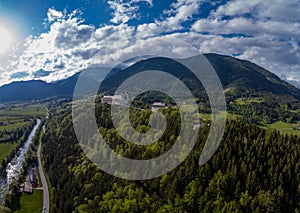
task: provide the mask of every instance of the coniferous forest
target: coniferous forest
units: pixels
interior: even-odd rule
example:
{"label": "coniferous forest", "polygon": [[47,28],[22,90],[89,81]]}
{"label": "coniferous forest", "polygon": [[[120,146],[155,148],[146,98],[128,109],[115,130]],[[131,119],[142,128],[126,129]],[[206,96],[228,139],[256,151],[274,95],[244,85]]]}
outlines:
{"label": "coniferous forest", "polygon": [[[71,107],[67,104],[59,104],[60,108],[54,105],[50,111],[50,118],[46,125],[46,131],[43,138],[44,147],[43,151],[45,166],[52,187],[53,201],[52,212],[299,212],[300,206],[300,140],[298,136],[282,134],[278,131],[261,128],[242,119],[228,120],[222,142],[214,156],[203,166],[198,165],[199,157],[209,129],[208,125],[200,129],[196,146],[185,161],[174,170],[158,178],[141,181],[130,181],[114,177],[102,171],[86,158],[75,136],[72,122]],[[138,149],[121,140],[108,117],[109,105],[98,105],[96,113],[99,129],[105,136],[109,145],[117,152],[131,157],[133,153],[138,153],[138,158],[150,158],[158,155],[167,150],[172,144],[172,140],[176,135],[176,128],[167,129],[170,134],[162,137],[160,141],[142,149]],[[132,125],[139,129],[147,128],[147,113],[132,111],[131,116],[134,120],[145,121]],[[176,123],[176,110],[170,108],[163,111],[168,116],[168,122]]]}

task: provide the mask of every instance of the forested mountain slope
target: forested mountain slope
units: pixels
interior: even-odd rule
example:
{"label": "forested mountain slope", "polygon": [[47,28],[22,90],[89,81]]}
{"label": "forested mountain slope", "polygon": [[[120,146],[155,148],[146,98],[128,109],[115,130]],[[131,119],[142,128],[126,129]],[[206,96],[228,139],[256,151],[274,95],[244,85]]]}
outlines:
{"label": "forested mountain slope", "polygon": [[[228,122],[222,142],[212,159],[206,165],[199,167],[198,161],[202,147],[207,135],[208,127],[201,129],[195,149],[183,163],[173,171],[158,178],[145,181],[128,181],[111,176],[103,172],[90,162],[84,155],[76,139],[72,124],[71,108],[66,105],[58,108],[53,108],[50,114],[50,120],[46,126],[46,131],[43,138],[45,166],[53,189],[54,212],[190,212],[297,212],[300,208],[300,138],[296,136],[280,135],[279,131],[269,131],[247,123],[239,119]],[[100,129],[104,133],[108,143],[115,151],[130,155],[136,152],[134,146],[130,146],[122,141],[115,130],[107,117],[108,106],[99,105],[96,111]],[[171,140],[166,137],[154,145],[144,149],[137,154],[145,157],[154,156],[168,149]],[[133,118],[146,119],[137,112],[132,114]],[[165,113],[169,113],[171,122],[176,118],[167,109]],[[171,134],[176,134],[176,130],[171,130]]]}

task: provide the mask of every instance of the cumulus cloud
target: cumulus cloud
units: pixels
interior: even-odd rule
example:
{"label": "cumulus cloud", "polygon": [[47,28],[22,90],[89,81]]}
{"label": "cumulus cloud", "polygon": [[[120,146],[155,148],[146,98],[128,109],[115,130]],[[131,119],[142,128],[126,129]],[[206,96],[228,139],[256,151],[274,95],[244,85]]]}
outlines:
{"label": "cumulus cloud", "polygon": [[[26,71],[28,75],[23,76],[25,80],[35,78],[44,79],[48,81],[56,80],[61,77],[67,77],[78,72],[78,67],[83,68],[88,65],[88,62],[79,65],[78,62],[82,60],[82,56],[73,54],[75,52],[79,49],[83,50],[91,39],[94,32],[95,31],[94,26],[84,24],[82,19],[78,15],[78,11],[74,11],[60,20],[57,20],[50,25],[50,30],[36,37],[28,37],[25,44],[25,49],[21,55],[19,56],[17,61],[13,60],[9,65],[11,77],[10,79],[15,77],[19,77],[19,73]],[[52,8],[48,10],[53,14],[62,14],[58,11],[54,12]]]}
{"label": "cumulus cloud", "polygon": [[49,31],[38,36],[27,38],[24,52],[18,58],[11,61],[8,71],[3,71],[1,78],[7,81],[14,79],[42,79],[48,82],[65,78],[85,69],[98,69],[102,66],[114,61],[122,61],[135,56],[154,54],[180,58],[202,53],[212,52],[235,56],[241,59],[249,60],[274,72],[295,85],[299,85],[300,79],[300,35],[299,12],[300,8],[299,1],[294,0],[282,1],[277,0],[273,1],[269,0],[261,1],[256,0],[250,1],[235,0],[225,3],[213,2],[215,10],[210,11],[208,17],[197,18],[197,15],[207,1],[203,0],[178,0],[165,10],[163,16],[156,19],[150,23],[142,23],[136,26],[129,26],[128,21],[139,16],[138,12],[141,2],[145,3],[150,6],[154,3],[150,0],[118,0],[107,2],[114,12],[110,23],[103,24],[99,27],[87,24],[80,16],[81,11],[75,11],[69,14],[50,8],[47,15],[49,23]]}
{"label": "cumulus cloud", "polygon": [[210,15],[221,18],[225,16],[232,16],[230,17],[239,16],[243,16],[246,14],[259,19],[270,19],[274,21],[299,21],[300,19],[299,15],[300,11],[300,2],[297,0],[289,0],[285,1],[279,0],[263,0],[265,1],[258,0],[246,1],[238,0],[234,0],[226,3],[217,8],[217,10]]}
{"label": "cumulus cloud", "polygon": [[63,12],[55,10],[54,8],[50,8],[47,13],[47,17],[49,22],[52,22],[63,18],[64,16]]}
{"label": "cumulus cloud", "polygon": [[18,59],[18,61],[12,61],[10,65],[11,70],[9,74],[3,75],[10,79],[41,79],[48,82],[68,77],[78,72],[93,66],[98,65],[98,66],[107,64],[111,61],[122,61],[126,59],[140,55],[152,54],[173,56],[179,58],[183,56],[199,54],[199,52],[193,47],[171,35],[157,36],[155,38],[139,39],[136,36],[136,27],[127,24],[111,25],[105,25],[98,28],[85,24],[76,11],[56,21],[50,25],[50,30],[37,37],[29,37],[26,42],[26,47],[23,53]]}
{"label": "cumulus cloud", "polygon": [[152,0],[109,0],[107,2],[112,10],[114,11],[113,13],[113,17],[111,20],[112,23],[117,23],[115,24],[122,23],[127,23],[129,20],[138,18],[138,13],[139,7],[138,3],[142,2],[146,2],[151,6],[153,5]]}
{"label": "cumulus cloud", "polygon": [[300,23],[296,22],[281,22],[258,20],[253,20],[245,18],[236,18],[228,20],[217,20],[201,19],[196,22],[192,25],[192,30],[199,32],[207,32],[217,34],[244,34],[248,36],[267,35],[275,37],[300,37]]}
{"label": "cumulus cloud", "polygon": [[64,21],[58,25],[55,25],[52,27],[57,29],[51,29],[57,32],[57,35],[55,39],[55,46],[59,48],[65,48],[69,49],[85,43],[89,41],[91,38],[94,31],[94,27],[93,26],[85,25],[80,25],[80,21],[79,23],[78,20],[74,18],[75,19],[69,19],[65,21]]}
{"label": "cumulus cloud", "polygon": [[234,0],[218,6],[215,10],[210,12],[208,18],[203,18],[196,21],[191,27],[191,31],[204,35],[208,33],[207,41],[203,41],[200,47],[202,51],[216,52],[230,55],[234,55],[239,58],[252,61],[262,66],[279,75],[284,72],[290,82],[296,82],[295,79],[300,79],[300,53],[299,49],[300,41],[300,15],[300,2],[296,0],[280,1],[282,0],[267,0],[263,1],[257,0],[250,1]]}
{"label": "cumulus cloud", "polygon": [[171,3],[170,9],[166,10],[165,9],[163,13],[167,16],[162,20],[157,20],[156,19],[154,23],[148,23],[142,24],[137,27],[137,37],[141,38],[145,38],[153,36],[157,36],[158,34],[165,33],[170,33],[176,31],[184,30],[183,24],[187,21],[192,20],[193,15],[198,14],[202,4],[206,1],[202,0],[178,0],[178,1],[172,4]]}
{"label": "cumulus cloud", "polygon": [[181,28],[181,24],[186,21],[191,19],[193,15],[198,13],[201,5],[204,1],[202,0],[178,0],[177,2],[172,4],[171,6],[171,10],[167,10],[163,12],[170,16],[160,24],[163,26],[171,30],[177,30]]}
{"label": "cumulus cloud", "polygon": [[193,34],[189,33],[188,38],[193,45],[200,49],[201,53],[214,52],[221,54],[229,55],[233,55],[241,59],[249,60],[277,74],[284,73],[290,78],[297,76],[298,79],[300,76],[299,69],[300,71],[300,57],[299,52],[295,53],[296,52],[292,53],[289,51],[293,51],[293,46],[295,41],[289,39],[285,41],[266,36],[256,37],[245,37],[241,36],[237,37],[224,37],[221,35],[199,35],[195,33]]}

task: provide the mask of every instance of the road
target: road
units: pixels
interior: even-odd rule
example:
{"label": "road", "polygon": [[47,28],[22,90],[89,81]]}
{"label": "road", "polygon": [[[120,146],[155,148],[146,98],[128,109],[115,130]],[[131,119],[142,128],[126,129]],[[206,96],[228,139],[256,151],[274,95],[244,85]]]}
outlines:
{"label": "road", "polygon": [[42,212],[44,213],[48,213],[49,211],[49,192],[47,183],[42,166],[41,159],[41,153],[40,155],[41,149],[41,142],[39,145],[38,152],[38,156],[39,170],[42,183],[43,191],[43,208]]}

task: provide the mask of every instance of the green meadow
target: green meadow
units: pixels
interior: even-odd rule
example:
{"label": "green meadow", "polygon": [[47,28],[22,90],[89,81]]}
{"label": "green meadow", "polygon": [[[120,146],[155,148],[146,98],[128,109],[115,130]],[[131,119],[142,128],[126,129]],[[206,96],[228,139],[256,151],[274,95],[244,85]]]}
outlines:
{"label": "green meadow", "polygon": [[17,143],[0,143],[0,161],[1,163],[3,159],[11,153],[9,152],[13,152],[12,151],[17,145]]}
{"label": "green meadow", "polygon": [[0,164],[4,158],[9,155],[12,150],[17,146],[18,137],[16,133],[19,131],[23,130],[33,122],[39,116],[45,116],[47,112],[43,105],[22,105],[17,104],[13,105],[1,105],[0,112]]}
{"label": "green meadow", "polygon": [[38,213],[42,212],[43,204],[43,191],[41,190],[35,190],[34,189],[33,194],[29,194],[23,193],[20,198],[20,209],[14,212],[17,213]]}
{"label": "green meadow", "polygon": [[271,124],[267,124],[262,127],[267,128],[275,130],[279,130],[281,133],[286,134],[291,134],[300,135],[300,130],[295,129],[300,126],[300,122],[296,123],[298,124],[293,124],[281,121],[278,121]]}

